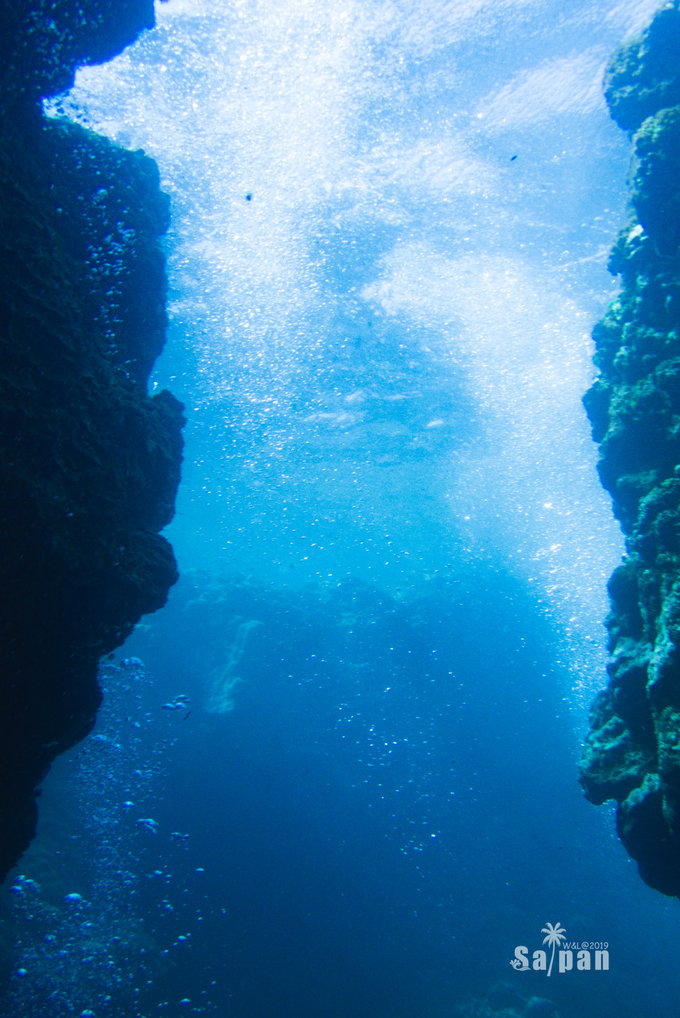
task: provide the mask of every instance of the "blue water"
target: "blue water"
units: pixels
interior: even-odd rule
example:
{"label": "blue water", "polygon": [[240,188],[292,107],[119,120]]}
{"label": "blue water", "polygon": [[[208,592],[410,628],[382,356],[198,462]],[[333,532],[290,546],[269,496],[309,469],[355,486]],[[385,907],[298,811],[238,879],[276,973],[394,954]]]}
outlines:
{"label": "blue water", "polygon": [[[589,702],[604,680],[605,582],[621,555],[622,540],[595,472],[596,453],[579,400],[592,378],[590,330],[616,290],[605,269],[608,248],[625,214],[628,141],[610,122],[601,95],[602,67],[615,47],[652,14],[653,1],[426,0],[422,3],[240,0],[223,10],[202,0],[173,0],[158,7],[158,28],[111,64],[80,73],[74,92],[51,107],[156,158],[174,209],[168,249],[170,333],[152,385],[169,387],[188,404],[187,448],[176,518],[168,529],[183,575],[164,611],[145,619],[127,645],[102,667],[106,703],[93,736],[56,764],[42,795],[40,834],[3,896],[0,935],[7,950],[2,1015],[217,1015],[226,1018],[480,1018],[537,1015],[536,997],[553,1001],[560,1018],[668,1015],[680,993],[675,956],[678,905],[645,888],[616,840],[612,815],[585,803],[575,778]],[[609,944],[607,972],[515,972],[509,963],[518,944],[540,949],[544,925],[560,921],[573,941]]]}

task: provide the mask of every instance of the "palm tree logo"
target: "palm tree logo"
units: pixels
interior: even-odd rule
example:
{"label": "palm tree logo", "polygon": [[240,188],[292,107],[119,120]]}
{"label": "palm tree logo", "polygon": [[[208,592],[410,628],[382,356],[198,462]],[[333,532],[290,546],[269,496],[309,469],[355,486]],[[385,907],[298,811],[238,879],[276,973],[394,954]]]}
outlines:
{"label": "palm tree logo", "polygon": [[543,938],[543,944],[547,944],[547,946],[552,947],[552,951],[550,963],[547,975],[550,977],[554,959],[555,948],[560,945],[566,938],[566,929],[561,927],[561,924],[558,922],[554,925],[548,922],[541,932],[547,935]]}

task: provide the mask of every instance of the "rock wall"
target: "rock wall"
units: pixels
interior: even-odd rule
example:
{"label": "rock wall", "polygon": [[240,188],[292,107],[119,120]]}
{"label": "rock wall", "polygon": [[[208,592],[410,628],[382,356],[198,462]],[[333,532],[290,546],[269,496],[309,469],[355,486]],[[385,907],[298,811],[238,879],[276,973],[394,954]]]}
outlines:
{"label": "rock wall", "polygon": [[158,533],[172,517],[181,461],[182,406],[168,392],[147,396],[148,374],[164,343],[166,279],[159,239],[168,226],[168,198],[160,190],[156,164],[140,152],[128,152],[73,124],[45,119],[39,100],[71,85],[76,65],[109,58],[153,23],[153,0],[16,0],[0,9],[0,551],[3,585],[0,618],[0,877],[12,866],[35,833],[36,789],[56,755],[88,734],[101,699],[96,677],[99,658],[121,643],[141,615],[161,607],[177,574],[171,547]]}
{"label": "rock wall", "polygon": [[598,469],[626,538],[626,556],[610,579],[608,687],[595,700],[582,767],[582,782],[589,799],[597,804],[616,799],[618,833],[647,883],[666,894],[680,896],[680,0],[673,0],[662,7],[641,37],[624,46],[613,58],[605,77],[605,94],[614,120],[632,135],[633,153],[630,174],[630,216],[611,253],[610,270],[621,278],[621,292],[594,331],[598,377],[584,401],[600,451]]}

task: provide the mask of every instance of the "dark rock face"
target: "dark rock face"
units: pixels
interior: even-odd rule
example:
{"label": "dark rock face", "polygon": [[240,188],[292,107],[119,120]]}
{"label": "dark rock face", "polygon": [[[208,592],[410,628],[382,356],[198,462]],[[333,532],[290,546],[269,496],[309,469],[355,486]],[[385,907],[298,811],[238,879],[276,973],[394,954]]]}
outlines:
{"label": "dark rock face", "polygon": [[600,451],[599,472],[626,537],[626,556],[609,581],[609,685],[594,701],[581,778],[588,797],[597,804],[616,799],[618,833],[647,883],[668,895],[680,896],[680,0],[664,4],[642,37],[628,44],[614,58],[605,77],[606,95],[613,117],[622,128],[634,133],[631,175],[631,214],[611,253],[610,270],[621,277],[622,290],[594,331],[599,376],[584,401]]}
{"label": "dark rock face", "polygon": [[35,790],[55,756],[89,732],[101,698],[96,675],[99,658],[121,643],[141,615],[161,607],[177,574],[171,547],[158,533],[172,518],[181,458],[182,407],[167,391],[150,398],[146,391],[148,373],[164,342],[166,280],[159,239],[168,225],[168,199],[160,190],[156,164],[140,152],[130,153],[73,124],[45,120],[37,100],[70,84],[76,65],[112,56],[152,22],[152,0],[90,0],[86,3],[24,2],[1,5],[0,38],[10,48],[0,56],[0,433],[0,559],[4,581],[0,625],[0,877],[15,863],[35,831]]}
{"label": "dark rock face", "polygon": [[135,40],[142,31],[154,26],[154,0],[10,0],[6,0],[0,7],[0,77],[3,99],[13,97],[18,101],[39,99],[68,90],[73,84],[75,72],[78,67],[108,61]]}

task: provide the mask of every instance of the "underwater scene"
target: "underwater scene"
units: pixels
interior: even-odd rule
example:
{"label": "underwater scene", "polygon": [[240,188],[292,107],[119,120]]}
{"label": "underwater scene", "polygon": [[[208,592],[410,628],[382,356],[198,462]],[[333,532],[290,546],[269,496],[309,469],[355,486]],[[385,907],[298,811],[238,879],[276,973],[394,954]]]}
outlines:
{"label": "underwater scene", "polygon": [[158,0],[23,0],[2,17],[1,273],[4,277],[2,542],[12,603],[0,628],[6,684],[0,776],[10,791],[1,801],[0,1018],[181,1018],[659,1018],[680,1013],[680,165],[680,0]]}

